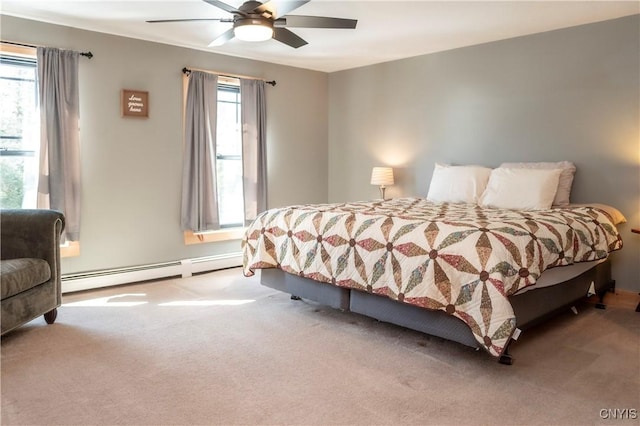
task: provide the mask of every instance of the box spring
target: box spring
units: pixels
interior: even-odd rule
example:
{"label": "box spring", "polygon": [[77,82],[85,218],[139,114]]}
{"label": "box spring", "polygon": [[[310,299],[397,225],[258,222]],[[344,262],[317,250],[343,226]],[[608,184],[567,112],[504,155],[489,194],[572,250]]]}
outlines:
{"label": "box spring", "polygon": [[[261,273],[261,283],[266,286],[337,309],[347,310],[390,323],[450,340],[472,347],[480,347],[471,331],[463,321],[442,311],[429,310],[395,301],[386,297],[353,289],[348,289],[314,281],[310,279],[286,273],[279,269],[263,269]],[[518,295],[509,297],[515,314],[518,328],[524,330],[539,323],[560,312],[569,308],[579,301],[585,299],[593,283],[596,294],[601,294],[612,287],[610,260],[598,264],[576,277],[562,283],[538,289],[533,289]]]}

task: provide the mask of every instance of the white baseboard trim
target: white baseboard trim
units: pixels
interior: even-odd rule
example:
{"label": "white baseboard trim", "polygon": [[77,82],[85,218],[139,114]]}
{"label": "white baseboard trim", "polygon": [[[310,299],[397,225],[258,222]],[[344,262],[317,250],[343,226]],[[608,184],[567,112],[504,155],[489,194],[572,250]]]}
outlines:
{"label": "white baseboard trim", "polygon": [[211,256],[160,263],[113,269],[67,274],[62,274],[62,293],[68,293],[99,288],[178,276],[184,278],[189,277],[196,273],[206,272],[233,267],[242,266],[242,252]]}

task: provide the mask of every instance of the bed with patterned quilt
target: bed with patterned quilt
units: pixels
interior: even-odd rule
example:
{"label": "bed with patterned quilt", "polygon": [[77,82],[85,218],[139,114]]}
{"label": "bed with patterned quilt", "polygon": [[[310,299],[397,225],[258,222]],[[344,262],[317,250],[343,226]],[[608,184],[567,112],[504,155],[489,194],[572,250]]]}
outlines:
{"label": "bed with patterned quilt", "polygon": [[[289,206],[265,211],[248,227],[242,243],[245,275],[250,276],[258,269],[263,269],[263,283],[298,296],[315,299],[332,306],[361,313],[483,349],[504,363],[512,363],[507,347],[524,327],[592,292],[603,293],[612,283],[607,259],[610,253],[623,247],[612,216],[605,209],[589,205],[570,205],[540,209],[499,208],[476,202],[445,202],[415,197],[349,203]],[[573,267],[581,271],[563,284],[535,289],[544,272]]]}

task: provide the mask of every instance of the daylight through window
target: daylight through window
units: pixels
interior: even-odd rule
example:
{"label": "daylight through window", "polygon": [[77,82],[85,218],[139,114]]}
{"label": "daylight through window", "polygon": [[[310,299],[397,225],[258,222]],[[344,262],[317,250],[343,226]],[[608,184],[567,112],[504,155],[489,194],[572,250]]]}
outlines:
{"label": "daylight through window", "polygon": [[37,112],[36,57],[14,56],[3,53],[0,57],[0,94],[3,106],[0,110],[0,208],[35,208],[37,197],[38,158],[39,134]]}
{"label": "daylight through window", "polygon": [[228,84],[218,84],[217,118],[216,153],[217,186],[220,228],[242,227],[244,222],[243,179],[242,149],[241,99],[239,86]]}

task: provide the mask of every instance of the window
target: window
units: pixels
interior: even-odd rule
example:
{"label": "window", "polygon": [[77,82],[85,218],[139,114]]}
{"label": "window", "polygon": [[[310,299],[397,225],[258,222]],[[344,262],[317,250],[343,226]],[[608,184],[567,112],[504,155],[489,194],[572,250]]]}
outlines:
{"label": "window", "polygon": [[[219,75],[218,80],[217,105],[216,154],[217,190],[217,203],[221,230],[199,233],[184,231],[184,241],[186,245],[237,239],[241,238],[244,228],[244,206],[242,149],[241,99],[239,79]],[[188,78],[185,74],[183,81],[184,104],[186,108],[186,97],[188,82]]]}
{"label": "window", "polygon": [[7,53],[4,47],[0,57],[0,96],[2,100],[2,108],[0,108],[0,208],[36,208],[37,195],[39,131],[38,127],[39,121],[37,117],[37,88],[36,81],[37,71],[35,53],[28,55],[20,55]]}
{"label": "window", "polygon": [[242,227],[244,222],[242,143],[241,104],[240,87],[236,85],[219,83],[218,87],[217,112],[216,158],[218,207],[220,227],[225,228]]}
{"label": "window", "polygon": [[[36,48],[0,43],[0,204],[0,208],[37,208],[37,183],[39,172],[39,153],[40,137],[38,104],[37,69]],[[61,246],[61,257],[79,256],[80,251],[79,242],[73,241]]]}

